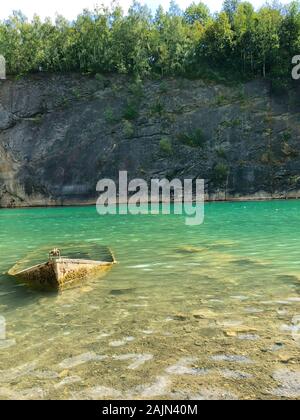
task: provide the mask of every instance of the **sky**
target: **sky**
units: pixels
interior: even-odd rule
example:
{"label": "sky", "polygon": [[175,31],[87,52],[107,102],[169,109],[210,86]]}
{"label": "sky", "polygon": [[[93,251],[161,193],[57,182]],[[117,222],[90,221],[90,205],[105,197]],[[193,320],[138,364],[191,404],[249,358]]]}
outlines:
{"label": "sky", "polygon": [[[110,4],[111,0],[52,0],[48,1],[36,0],[11,0],[1,2],[0,15],[0,19],[4,19],[8,17],[13,10],[21,10],[28,18],[32,18],[33,14],[37,14],[43,18],[48,17],[55,18],[56,13],[60,14],[71,20],[75,18],[84,8],[92,9],[97,4]],[[169,5],[169,0],[140,0],[141,3],[145,3],[153,9],[156,9],[160,3],[167,10]],[[201,0],[208,5],[213,12],[220,10],[223,2],[223,0]],[[193,2],[193,0],[176,0],[177,4],[183,9]],[[126,10],[127,10],[132,1],[130,0],[119,0],[119,4]],[[265,3],[265,0],[250,0],[255,7],[258,7]],[[292,0],[282,0],[281,3],[288,3]]]}

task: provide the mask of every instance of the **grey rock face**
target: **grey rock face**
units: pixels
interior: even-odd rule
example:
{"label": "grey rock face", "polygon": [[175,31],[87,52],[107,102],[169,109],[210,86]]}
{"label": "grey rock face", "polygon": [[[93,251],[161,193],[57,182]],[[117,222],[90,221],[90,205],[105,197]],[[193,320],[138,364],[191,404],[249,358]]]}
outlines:
{"label": "grey rock face", "polygon": [[147,81],[137,88],[127,77],[116,76],[96,78],[73,75],[38,75],[19,80],[7,80],[0,83],[0,207],[40,205],[82,204],[96,202],[96,182],[103,177],[118,179],[119,170],[128,170],[130,178],[144,178],[148,181],[152,178],[202,178],[206,180],[207,194],[210,199],[277,198],[296,197],[300,196],[300,93],[300,86],[281,96],[274,96],[267,83],[257,81],[234,87],[209,84],[199,80],[168,79],[163,81]]}

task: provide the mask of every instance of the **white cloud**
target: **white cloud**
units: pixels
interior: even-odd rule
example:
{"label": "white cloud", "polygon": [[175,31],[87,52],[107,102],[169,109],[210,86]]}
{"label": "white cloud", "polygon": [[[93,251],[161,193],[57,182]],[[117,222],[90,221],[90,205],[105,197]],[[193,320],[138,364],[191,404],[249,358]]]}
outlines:
{"label": "white cloud", "polygon": [[[48,17],[46,16],[54,17],[56,13],[62,14],[64,16],[69,19],[74,19],[84,8],[88,8],[92,9],[97,3],[99,4],[103,3],[107,5],[111,3],[111,0],[50,0],[49,2],[38,0],[10,0],[1,4],[0,17],[1,19],[6,18],[11,14],[12,10],[22,10],[24,14],[30,18],[35,14],[37,14],[43,18]],[[141,3],[145,3],[154,9],[161,3],[166,10],[169,6],[169,0],[140,0]],[[219,10],[222,6],[223,0],[203,0],[210,8],[213,11]],[[177,0],[177,2],[183,9],[193,2],[193,0]],[[120,4],[126,11],[132,2],[131,0],[119,0]],[[266,1],[262,0],[252,0],[251,2],[257,7],[261,5]],[[283,0],[283,3],[288,3],[290,0]]]}

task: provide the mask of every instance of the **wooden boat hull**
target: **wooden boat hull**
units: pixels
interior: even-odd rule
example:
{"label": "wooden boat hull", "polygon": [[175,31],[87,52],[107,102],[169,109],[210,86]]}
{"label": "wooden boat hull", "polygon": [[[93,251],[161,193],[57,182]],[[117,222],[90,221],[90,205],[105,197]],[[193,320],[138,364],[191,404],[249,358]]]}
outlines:
{"label": "wooden boat hull", "polygon": [[78,259],[59,258],[29,268],[19,272],[12,268],[8,274],[36,289],[49,290],[60,290],[71,286],[83,281],[93,275],[99,275],[109,270],[116,262],[106,262]]}

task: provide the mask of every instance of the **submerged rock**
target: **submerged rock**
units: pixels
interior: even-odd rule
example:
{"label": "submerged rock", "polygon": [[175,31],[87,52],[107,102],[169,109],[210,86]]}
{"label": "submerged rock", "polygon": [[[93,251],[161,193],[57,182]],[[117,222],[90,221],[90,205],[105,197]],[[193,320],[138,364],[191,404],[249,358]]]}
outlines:
{"label": "submerged rock", "polygon": [[189,315],[188,314],[180,313],[176,313],[175,315],[171,317],[172,320],[183,321],[185,321],[189,319]]}
{"label": "submerged rock", "polygon": [[240,334],[236,337],[240,340],[245,341],[256,341],[260,339],[260,336],[259,335],[251,334]]}
{"label": "submerged rock", "polygon": [[196,368],[190,366],[193,364],[197,361],[197,359],[193,357],[185,357],[180,359],[177,363],[171,366],[166,369],[166,373],[173,375],[205,375],[209,372],[208,371],[207,369]]}
{"label": "submerged rock", "polygon": [[225,370],[221,370],[220,373],[223,377],[227,379],[242,380],[249,379],[253,378],[253,375],[243,372],[224,369]]}
{"label": "submerged rock", "polygon": [[225,355],[221,354],[223,355],[218,355],[212,356],[209,358],[213,361],[218,362],[231,362],[245,364],[252,364],[253,362],[251,359],[245,356],[237,355]]}
{"label": "submerged rock", "polygon": [[200,310],[196,310],[192,312],[192,316],[197,319],[213,319],[217,318],[218,315],[214,312],[209,309],[204,309]]}
{"label": "submerged rock", "polygon": [[208,250],[206,249],[208,248],[200,247],[188,246],[184,246],[177,249],[178,254],[179,253],[188,254],[200,253]]}
{"label": "submerged rock", "polygon": [[118,289],[112,290],[110,291],[110,295],[116,296],[128,294],[132,294],[136,289],[132,288],[128,288],[130,289]]}
{"label": "submerged rock", "polygon": [[141,385],[134,388],[133,390],[129,391],[128,396],[130,398],[137,398],[135,397],[144,398],[149,398],[160,397],[168,394],[169,389],[171,385],[171,381],[169,377],[165,376],[158,376],[153,384]]}
{"label": "submerged rock", "polygon": [[276,371],[273,375],[273,379],[281,384],[281,386],[271,391],[272,395],[290,398],[300,398],[300,370],[293,371],[286,369]]}
{"label": "submerged rock", "polygon": [[250,327],[239,325],[241,326],[233,326],[224,330],[224,334],[228,337],[237,337],[242,340],[246,340],[247,339],[251,340],[251,338],[255,340],[259,338],[259,336],[250,333],[256,332],[258,330],[257,329]]}
{"label": "submerged rock", "polygon": [[199,401],[212,401],[223,400],[234,401],[239,399],[237,395],[224,389],[220,388],[216,388],[210,387],[212,388],[201,388],[195,395],[191,392],[181,391],[183,392],[178,392],[171,394],[172,398]]}

